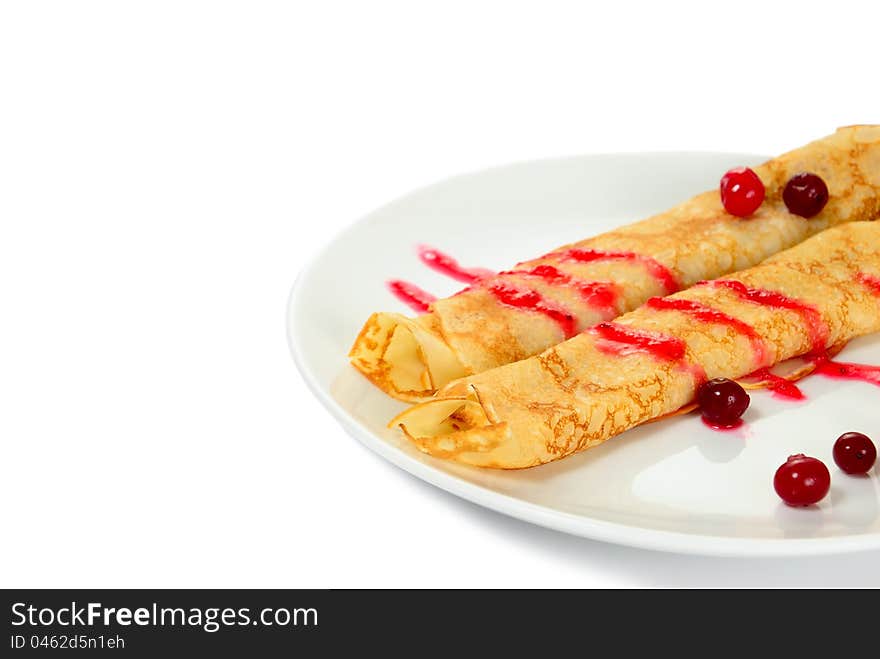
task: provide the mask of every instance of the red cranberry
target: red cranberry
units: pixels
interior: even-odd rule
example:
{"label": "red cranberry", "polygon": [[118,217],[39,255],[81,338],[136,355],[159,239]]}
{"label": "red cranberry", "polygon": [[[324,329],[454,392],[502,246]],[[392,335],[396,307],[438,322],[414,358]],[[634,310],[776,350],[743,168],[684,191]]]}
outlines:
{"label": "red cranberry", "polygon": [[785,186],[783,193],[783,200],[786,206],[791,213],[807,218],[817,215],[825,206],[829,197],[828,189],[824,181],[816,174],[802,172],[792,177]]}
{"label": "red cranberry", "polygon": [[802,454],[797,454],[789,457],[784,464],[780,466],[776,472],[773,483],[775,490],[785,503],[791,506],[807,506],[817,503],[826,496],[830,488],[830,474],[824,463],[814,457],[807,457]]}
{"label": "red cranberry", "polygon": [[876,448],[872,441],[864,434],[856,432],[849,432],[844,434],[834,443],[833,456],[835,462],[841,470],[848,474],[859,474],[866,473],[874,465],[877,454]]}
{"label": "red cranberry", "polygon": [[750,404],[750,398],[742,386],[732,380],[724,378],[716,378],[706,382],[698,389],[697,398],[703,418],[711,424],[724,428],[735,427]]}
{"label": "red cranberry", "polygon": [[763,183],[754,171],[746,167],[739,167],[729,170],[722,178],[720,184],[720,192],[722,204],[727,212],[738,217],[745,217],[755,212],[763,202],[765,195],[765,189]]}

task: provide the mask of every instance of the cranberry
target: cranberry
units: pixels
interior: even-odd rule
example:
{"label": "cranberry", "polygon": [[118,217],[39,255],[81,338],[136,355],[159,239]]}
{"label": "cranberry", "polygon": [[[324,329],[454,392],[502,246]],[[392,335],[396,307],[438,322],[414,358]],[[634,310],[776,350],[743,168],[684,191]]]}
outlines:
{"label": "cranberry", "polygon": [[775,490],[785,503],[792,506],[808,506],[816,503],[825,497],[830,488],[830,474],[824,463],[814,457],[807,457],[802,454],[797,454],[789,457],[785,463],[779,467],[775,474],[773,484]]}
{"label": "cranberry", "polygon": [[720,184],[720,192],[722,204],[727,212],[738,217],[745,217],[756,211],[763,202],[765,195],[765,189],[763,183],[754,171],[746,167],[739,167],[729,170],[722,178]]}
{"label": "cranberry", "polygon": [[833,456],[835,462],[841,470],[849,474],[860,474],[865,473],[872,467],[875,462],[877,454],[876,448],[872,441],[864,434],[856,432],[849,432],[844,434],[834,443]]}
{"label": "cranberry", "polygon": [[790,212],[805,218],[810,218],[818,214],[825,206],[829,197],[828,189],[824,181],[818,175],[806,172],[802,172],[792,177],[785,186],[783,193],[783,201]]}
{"label": "cranberry", "polygon": [[698,389],[697,398],[703,418],[712,425],[724,428],[729,428],[737,426],[740,418],[749,406],[750,398],[742,386],[731,380],[724,378],[716,378],[706,382]]}

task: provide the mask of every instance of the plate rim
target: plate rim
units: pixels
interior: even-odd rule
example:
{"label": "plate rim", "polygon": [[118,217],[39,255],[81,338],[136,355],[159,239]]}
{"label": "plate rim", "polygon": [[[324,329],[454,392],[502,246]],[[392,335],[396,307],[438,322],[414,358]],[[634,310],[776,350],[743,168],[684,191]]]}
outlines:
{"label": "plate rim", "polygon": [[520,166],[569,160],[657,156],[673,157],[716,156],[756,160],[769,157],[765,155],[711,150],[654,150],[644,151],[601,152],[517,161],[457,174],[414,189],[368,212],[340,229],[303,264],[291,288],[286,305],[286,338],[293,361],[310,391],[348,434],[372,451],[402,470],[451,494],[493,511],[543,527],[583,538],[624,546],[687,555],[746,558],[826,555],[868,551],[880,548],[880,533],[873,532],[854,535],[818,538],[741,538],[669,531],[607,521],[545,507],[458,478],[419,461],[378,438],[362,426],[326,392],[308,365],[296,326],[297,309],[302,305],[304,286],[309,274],[335,243],[356,227],[371,221],[387,208],[408,198],[460,179]]}

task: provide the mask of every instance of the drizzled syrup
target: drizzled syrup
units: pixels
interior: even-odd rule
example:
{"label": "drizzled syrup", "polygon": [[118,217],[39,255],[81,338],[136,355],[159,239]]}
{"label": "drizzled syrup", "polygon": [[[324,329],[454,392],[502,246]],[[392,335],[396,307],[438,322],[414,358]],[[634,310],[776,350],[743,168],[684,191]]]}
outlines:
{"label": "drizzled syrup", "polygon": [[615,313],[617,300],[620,294],[616,285],[609,283],[583,280],[572,276],[551,265],[542,264],[526,270],[516,270],[499,273],[503,275],[515,275],[539,278],[552,285],[567,286],[577,291],[585,302],[592,307],[603,310],[607,313]]}
{"label": "drizzled syrup", "polygon": [[[880,366],[833,361],[826,350],[806,356],[805,359],[813,364],[814,368],[810,374],[820,375],[835,379],[863,381],[880,387]],[[767,383],[767,388],[779,397],[791,400],[804,400],[806,397],[800,388],[793,382],[772,373],[767,367],[754,372],[748,376]]]}
{"label": "drizzled syrup", "polygon": [[611,322],[603,322],[587,330],[599,338],[595,345],[599,350],[607,354],[623,356],[639,352],[646,353],[661,361],[678,362],[681,369],[689,373],[696,383],[702,383],[707,379],[704,369],[699,365],[685,362],[686,344],[683,340],[677,337],[668,336]]}
{"label": "drizzled syrup", "polygon": [[[516,308],[540,313],[550,318],[559,325],[566,339],[572,336],[577,332],[577,320],[574,314],[560,304],[546,299],[538,291],[510,282],[490,279],[495,273],[483,268],[466,268],[460,265],[456,259],[432,247],[420,245],[418,252],[421,261],[435,271],[473,286],[485,285],[487,290],[501,303]],[[504,272],[499,274],[539,278],[553,286],[565,286],[574,289],[586,303],[607,317],[615,316],[619,292],[615,284],[583,280],[572,276],[551,265],[538,265],[531,268]],[[424,300],[431,297],[428,303],[435,301],[433,297],[407,282],[391,282],[392,292],[413,308],[420,311],[428,310]]]}
{"label": "drizzled syrup", "polygon": [[856,277],[858,281],[868,287],[874,295],[880,296],[880,276],[871,275],[869,274],[860,272]]}
{"label": "drizzled syrup", "polygon": [[[725,288],[733,292],[746,301],[773,308],[794,311],[800,315],[806,326],[814,354],[825,350],[830,334],[830,330],[815,307],[775,291],[750,287],[736,280],[716,280],[702,283],[718,288]],[[769,367],[757,369],[747,377],[763,381],[769,390],[778,397],[790,400],[804,400],[806,397],[797,385],[785,378],[772,373]]]}
{"label": "drizzled syrup", "polygon": [[611,354],[624,355],[640,352],[647,353],[661,361],[679,361],[685,357],[686,345],[682,339],[667,336],[633,328],[615,323],[603,322],[591,328],[590,332],[604,340],[596,344],[602,351]]}
{"label": "drizzled syrup", "polygon": [[806,397],[799,387],[793,382],[785,378],[771,372],[769,368],[762,368],[746,376],[750,378],[755,378],[765,383],[768,390],[778,397],[790,400],[804,400]]}
{"label": "drizzled syrup", "polygon": [[[830,334],[830,330],[815,307],[788,297],[780,293],[761,289],[750,288],[740,282],[732,280],[718,280],[709,284],[718,287],[728,288],[744,299],[759,304],[776,308],[782,308],[798,312],[806,323],[813,349],[805,358],[813,363],[815,367],[813,373],[833,378],[864,381],[880,387],[880,367],[853,363],[837,362],[831,360],[826,349]],[[780,397],[792,400],[802,400],[806,397],[797,385],[790,381],[774,374],[767,367],[756,371],[748,376],[766,382],[769,390]],[[856,278],[880,296],[880,278],[860,272]]]}
{"label": "drizzled syrup", "polygon": [[458,281],[470,284],[496,273],[487,269],[481,268],[466,268],[460,265],[456,259],[432,247],[422,245],[418,247],[418,255],[420,260],[431,269]]}
{"label": "drizzled syrup", "polygon": [[428,311],[430,306],[437,298],[433,295],[408,282],[400,280],[391,280],[386,283],[389,291],[402,302],[418,313],[423,313]]}
{"label": "drizzled syrup", "polygon": [[756,364],[761,365],[766,364],[769,358],[766,345],[762,338],[752,326],[734,317],[693,300],[670,298],[655,298],[648,299],[647,307],[657,310],[673,310],[688,314],[702,322],[724,325],[730,327],[750,340]]}
{"label": "drizzled syrup", "polygon": [[880,366],[876,366],[844,362],[837,362],[830,359],[826,353],[812,358],[816,366],[814,373],[835,379],[856,380],[880,386]]}
{"label": "drizzled syrup", "polygon": [[[502,304],[543,314],[556,322],[567,339],[577,332],[577,320],[574,314],[560,304],[546,299],[538,291],[505,281],[490,280],[495,273],[483,268],[467,268],[460,265],[456,259],[432,247],[422,245],[418,247],[418,258],[433,271],[470,285],[461,292],[471,290],[472,286],[483,286]],[[503,272],[499,274],[539,278],[553,286],[564,286],[575,290],[588,305],[607,319],[616,316],[620,290],[615,284],[581,279],[568,274],[549,264]],[[573,249],[549,255],[562,261],[587,262],[603,260],[624,260],[642,263],[668,294],[677,291],[680,285],[671,271],[652,258],[628,252],[585,249]],[[388,287],[395,296],[416,311],[425,312],[436,298],[413,284],[399,280],[388,281]]]}
{"label": "drizzled syrup", "polygon": [[557,323],[566,339],[574,336],[577,332],[577,321],[574,315],[561,306],[544,299],[538,292],[528,288],[521,287],[505,282],[496,282],[488,286],[489,291],[501,303],[515,308],[524,309],[543,314]]}
{"label": "drizzled syrup", "polygon": [[830,335],[830,330],[815,307],[777,292],[765,289],[751,288],[737,280],[717,280],[710,282],[703,282],[704,285],[709,285],[717,288],[722,287],[732,291],[744,300],[765,306],[781,309],[785,309],[797,312],[802,318],[807,327],[813,351],[817,353],[825,349]]}
{"label": "drizzled syrup", "polygon": [[670,269],[650,257],[630,252],[573,248],[563,252],[550,254],[548,258],[557,258],[562,261],[568,261],[584,263],[606,260],[623,260],[642,264],[648,272],[661,286],[666,294],[676,293],[681,287],[677,279]]}

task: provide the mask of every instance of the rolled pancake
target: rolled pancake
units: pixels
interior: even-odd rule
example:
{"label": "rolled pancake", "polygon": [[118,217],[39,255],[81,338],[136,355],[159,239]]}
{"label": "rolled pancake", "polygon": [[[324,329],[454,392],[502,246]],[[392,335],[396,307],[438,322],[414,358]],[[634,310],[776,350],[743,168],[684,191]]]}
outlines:
{"label": "rolled pancake", "polygon": [[[396,398],[413,402],[427,399],[434,391],[454,379],[533,356],[592,325],[637,308],[650,297],[665,294],[754,265],[828,227],[845,222],[875,219],[880,213],[880,126],[852,126],[754,168],[766,186],[766,198],[760,209],[746,220],[725,213],[717,190],[708,191],[664,213],[581,242],[566,245],[545,256],[516,265],[511,271],[480,280],[461,293],[432,303],[429,313],[414,319],[396,313],[375,313],[368,319],[350,351],[351,363],[377,386]],[[826,181],[831,197],[822,212],[808,220],[788,212],[780,196],[789,177],[804,170],[817,173]],[[529,296],[542,300],[536,308],[528,308]]]}
{"label": "rolled pancake", "polygon": [[[692,401],[697,387],[707,378],[738,378],[781,361],[824,349],[880,329],[880,222],[845,224],[822,233],[752,269],[663,298],[656,299],[611,323],[603,323],[534,357],[449,383],[430,401],[414,406],[393,420],[420,449],[432,455],[483,467],[518,468],[546,463],[599,444],[632,427],[673,412]],[[647,340],[631,341],[632,335]]]}

